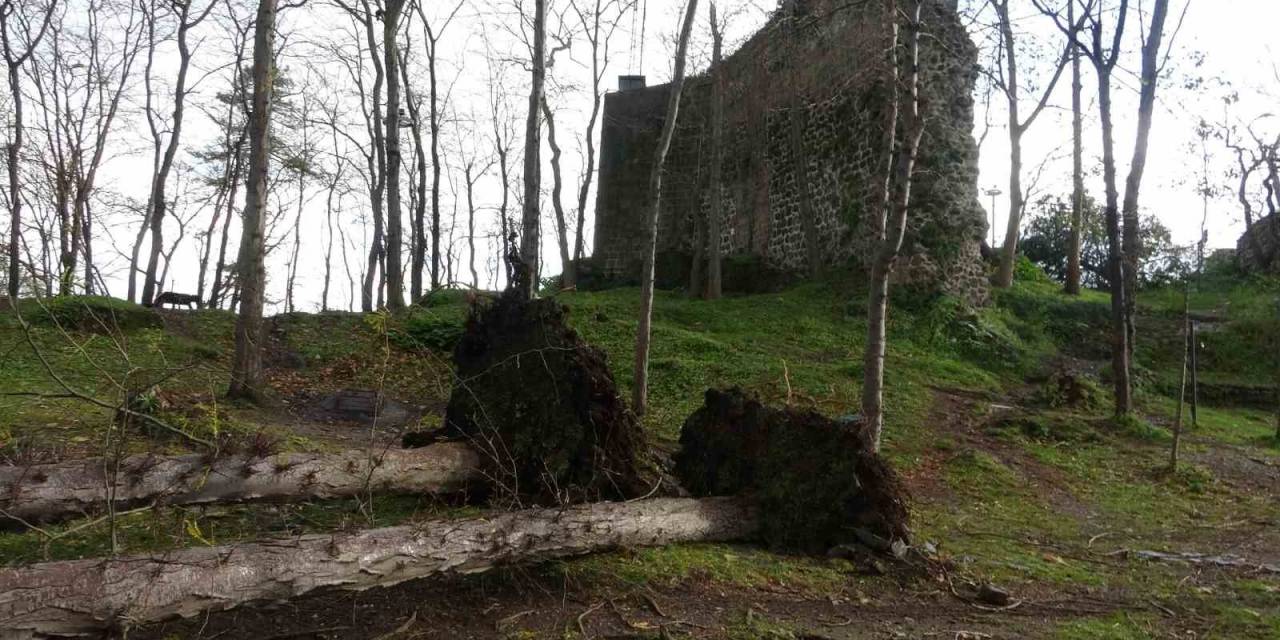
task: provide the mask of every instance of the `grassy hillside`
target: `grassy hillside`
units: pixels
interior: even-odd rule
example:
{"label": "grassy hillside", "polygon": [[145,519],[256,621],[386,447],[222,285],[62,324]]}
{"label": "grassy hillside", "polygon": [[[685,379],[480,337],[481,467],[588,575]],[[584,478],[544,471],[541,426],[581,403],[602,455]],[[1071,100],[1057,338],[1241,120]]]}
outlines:
{"label": "grassy hillside", "polygon": [[[932,541],[952,563],[954,583],[995,581],[1026,603],[1018,615],[984,616],[950,595],[948,585],[877,576],[844,560],[783,556],[748,547],[700,545],[605,555],[553,565],[514,580],[634,599],[653,593],[718,602],[721,613],[697,612],[718,630],[712,637],[854,637],[868,629],[827,624],[835,616],[867,616],[910,638],[965,629],[1001,637],[1092,638],[1201,637],[1238,638],[1280,637],[1280,584],[1275,575],[1141,560],[1126,551],[1234,553],[1256,563],[1280,563],[1280,457],[1271,410],[1258,406],[1234,406],[1230,394],[1201,412],[1178,474],[1165,471],[1174,401],[1162,394],[1177,385],[1181,292],[1155,290],[1140,297],[1141,419],[1115,424],[1109,417],[1105,295],[1093,292],[1071,299],[1032,270],[1024,270],[1017,285],[981,311],[899,287],[891,314],[885,451],[903,473],[914,496],[917,541]],[[340,388],[377,388],[422,410],[421,424],[436,424],[449,390],[448,347],[466,311],[462,296],[441,296],[431,306],[400,315],[296,314],[272,319],[267,362],[279,405],[263,410],[223,402],[233,318],[224,312],[157,312],[101,300],[65,300],[56,310],[27,309],[38,357],[14,318],[0,315],[0,453],[15,460],[48,459],[99,452],[111,412],[68,397],[49,370],[77,391],[109,399],[154,386],[167,421],[193,434],[230,443],[269,437],[278,449],[358,446],[369,434],[320,424],[309,411],[319,396]],[[655,308],[651,407],[644,425],[666,447],[709,386],[741,385],[771,402],[812,406],[834,416],[856,413],[865,329],[863,296],[857,285],[827,281],[776,293],[707,302],[659,292]],[[368,512],[350,503],[153,510],[125,517],[116,532],[123,552],[400,522],[453,511],[416,498],[383,498]],[[1202,286],[1192,308],[1217,327],[1205,335],[1202,378],[1206,383],[1265,389],[1275,378],[1275,280]],[[562,293],[575,329],[606,351],[625,398],[630,384],[637,290]],[[111,542],[105,527],[95,524],[50,541],[35,533],[0,533],[0,556],[6,564],[107,553]],[[126,443],[129,450],[184,450],[178,437],[136,434]],[[782,590],[800,607],[755,607]],[[530,638],[577,634],[573,623],[548,636],[530,619]],[[493,606],[521,612],[519,600]],[[82,527],[72,522],[49,533]]]}

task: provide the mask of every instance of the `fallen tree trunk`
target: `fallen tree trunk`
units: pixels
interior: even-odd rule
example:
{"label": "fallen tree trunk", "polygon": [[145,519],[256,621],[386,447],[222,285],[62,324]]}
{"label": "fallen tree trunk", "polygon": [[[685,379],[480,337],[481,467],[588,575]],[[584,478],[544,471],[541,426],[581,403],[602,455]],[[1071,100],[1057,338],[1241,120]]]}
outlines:
{"label": "fallen tree trunk", "polygon": [[369,530],[353,534],[314,534],[277,542],[186,549],[155,555],[45,563],[22,568],[0,569],[0,637],[25,638],[47,635],[81,635],[229,608],[253,601],[289,599],[322,587],[362,590],[429,576],[476,573],[502,565],[549,560],[615,548],[688,542],[742,540],[752,537],[758,528],[757,512],[747,501],[736,498],[656,499],[624,503],[597,503],[572,507],[511,512],[469,519],[430,521],[412,525]]}
{"label": "fallen tree trunk", "polygon": [[414,450],[352,450],[339,453],[287,453],[264,457],[231,456],[213,459],[201,454],[168,457],[150,455],[132,456],[121,461],[113,490],[109,490],[108,463],[101,458],[22,467],[0,467],[0,522],[42,522],[103,511],[109,498],[118,508],[151,503],[177,505],[264,500],[327,499],[354,495],[366,491],[435,494],[454,494],[481,480],[479,455],[463,443],[445,443]]}

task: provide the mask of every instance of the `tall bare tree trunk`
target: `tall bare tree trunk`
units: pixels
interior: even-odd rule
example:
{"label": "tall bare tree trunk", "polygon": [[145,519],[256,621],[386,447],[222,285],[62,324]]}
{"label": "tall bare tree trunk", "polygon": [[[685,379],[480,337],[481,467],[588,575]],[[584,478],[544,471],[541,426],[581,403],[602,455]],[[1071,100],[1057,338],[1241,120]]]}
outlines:
{"label": "tall bare tree trunk", "polygon": [[16,8],[12,2],[4,2],[0,7],[0,45],[3,49],[13,109],[13,134],[7,149],[7,163],[10,215],[10,230],[8,246],[8,294],[12,303],[16,305],[20,292],[21,270],[20,252],[21,238],[21,204],[19,165],[24,133],[22,91],[18,71],[38,46],[46,33],[56,6],[56,2],[49,2],[39,30],[26,52],[17,53],[11,43],[9,30]]}
{"label": "tall bare tree trunk", "polygon": [[275,31],[276,0],[259,0],[255,29],[252,77],[253,81],[252,106],[249,118],[250,146],[247,197],[237,269],[241,294],[235,333],[235,346],[229,396],[257,401],[261,400],[263,391],[262,366],[263,315],[265,280],[265,229],[268,186],[269,140],[273,86],[273,54]]}
{"label": "tall bare tree trunk", "polygon": [[662,179],[666,157],[674,134],[679,112],[679,105],[682,93],[688,45],[697,7],[697,0],[688,0],[676,50],[673,75],[669,88],[667,108],[662,130],[655,151],[649,180],[647,217],[645,222],[644,255],[641,277],[641,303],[635,350],[633,393],[633,409],[637,415],[643,415],[647,412],[649,359],[650,351],[652,311],[654,297],[656,249],[661,205]]}
{"label": "tall bare tree trunk", "polygon": [[709,218],[707,225],[707,247],[709,251],[707,262],[707,279],[703,294],[705,298],[711,300],[720,298],[722,294],[722,233],[723,209],[724,113],[725,74],[722,62],[722,51],[723,37],[717,15],[716,5],[713,1],[710,5],[710,24],[713,42],[712,68],[711,123],[711,162],[709,191],[710,195]]}
{"label": "tall bare tree trunk", "polygon": [[522,262],[522,276],[516,284],[520,289],[520,295],[526,299],[532,299],[537,291],[537,281],[540,270],[540,244],[541,134],[539,116],[544,94],[546,55],[545,51],[546,29],[546,0],[534,0],[535,7],[532,60],[532,78],[526,123],[524,166],[524,193],[520,245],[520,258]]}
{"label": "tall bare tree trunk", "polygon": [[434,37],[432,32],[429,53],[428,65],[430,88],[430,102],[429,109],[432,167],[432,193],[431,197],[432,215],[432,245],[431,286],[433,290],[440,288],[440,246],[441,226],[440,203],[441,162],[439,150],[440,122],[438,95],[438,82],[436,64],[436,53]]}
{"label": "tall bare tree trunk", "polygon": [[1099,105],[1103,135],[1103,167],[1106,196],[1105,216],[1109,250],[1108,267],[1112,313],[1112,372],[1115,401],[1115,412],[1117,416],[1129,414],[1133,409],[1130,358],[1129,333],[1126,317],[1128,291],[1125,278],[1126,262],[1123,258],[1122,234],[1118,201],[1117,174],[1114,144],[1114,126],[1112,118],[1111,69],[1104,66],[1098,68],[1099,78]]}
{"label": "tall bare tree trunk", "polygon": [[410,130],[413,140],[415,152],[416,194],[411,224],[412,244],[410,288],[410,303],[415,303],[421,299],[426,249],[425,216],[427,191],[426,180],[426,150],[422,139],[419,101],[415,99],[408,75],[407,64],[401,63],[399,67],[410,118]]}
{"label": "tall bare tree trunk", "polygon": [[1007,101],[1010,145],[1010,180],[1008,222],[999,268],[995,280],[997,286],[1006,288],[1012,285],[1022,218],[1025,207],[1025,195],[1022,183],[1023,157],[1023,137],[1043,111],[1060,78],[1068,59],[1074,50],[1074,42],[1069,40],[1050,81],[1044,88],[1039,102],[1024,122],[1020,115],[1020,105],[1021,91],[1018,60],[1020,50],[1016,44],[1008,0],[988,0],[997,14],[1005,63],[1004,76],[1000,84]]}
{"label": "tall bare tree trunk", "polygon": [[387,255],[386,259],[387,291],[387,306],[393,310],[402,309],[404,305],[402,257],[402,246],[400,180],[401,154],[400,149],[400,93],[399,54],[397,42],[399,20],[405,0],[386,0],[384,5],[383,28],[383,41],[385,60],[387,95],[386,171],[387,189]]}
{"label": "tall bare tree trunk", "polygon": [[[879,452],[884,426],[883,393],[890,274],[902,247],[909,209],[913,172],[924,127],[919,95],[919,47],[922,0],[916,0],[912,20],[909,25],[909,74],[906,88],[909,96],[909,107],[902,109],[898,49],[899,33],[897,0],[885,0],[887,40],[886,81],[892,88],[889,108],[882,126],[887,127],[883,140],[886,159],[883,164],[884,180],[877,180],[879,210],[873,220],[877,242],[876,251],[870,271],[868,314],[868,331],[864,355],[864,377],[862,391],[862,414],[868,447]],[[906,115],[901,117],[904,135],[901,148],[895,152],[897,123],[904,110]]]}
{"label": "tall bare tree trunk", "polygon": [[1128,293],[1125,309],[1125,326],[1128,333],[1128,347],[1131,359],[1136,337],[1136,299],[1140,266],[1141,242],[1139,223],[1139,194],[1146,166],[1150,136],[1154,117],[1154,106],[1161,65],[1160,57],[1165,24],[1168,13],[1169,0],[1155,0],[1151,21],[1142,51],[1142,71],[1136,140],[1129,173],[1127,177],[1122,211],[1123,221],[1123,246],[1125,263],[1125,283]]}
{"label": "tall bare tree trunk", "polygon": [[[1070,295],[1079,295],[1081,291],[1081,260],[1084,219],[1084,200],[1085,192],[1083,162],[1083,130],[1082,79],[1080,54],[1076,46],[1071,44],[1072,89],[1073,179],[1072,212],[1065,291]],[[1078,36],[1079,30],[1076,19],[1076,0],[1068,0],[1068,22],[1073,26],[1070,36],[1073,43]]]}

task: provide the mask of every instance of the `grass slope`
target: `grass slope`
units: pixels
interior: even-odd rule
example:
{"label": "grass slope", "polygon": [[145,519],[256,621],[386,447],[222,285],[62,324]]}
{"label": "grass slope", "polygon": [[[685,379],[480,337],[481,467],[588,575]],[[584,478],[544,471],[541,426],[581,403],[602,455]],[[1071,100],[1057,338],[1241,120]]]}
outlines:
{"label": "grass slope", "polygon": [[[955,301],[897,290],[891,315],[887,378],[887,453],[908,480],[915,497],[916,538],[934,542],[953,563],[955,580],[994,581],[1012,590],[1035,616],[999,618],[976,626],[1013,637],[1092,638],[1201,637],[1236,638],[1280,637],[1280,584],[1275,577],[1134,560],[1123,550],[1234,552],[1258,562],[1280,562],[1280,466],[1271,413],[1261,408],[1206,407],[1187,441],[1185,467],[1173,475],[1164,470],[1174,401],[1160,394],[1177,375],[1180,291],[1154,291],[1141,296],[1142,420],[1117,424],[1109,420],[1105,388],[1107,298],[1096,291],[1071,299],[1032,270],[1023,270],[1019,283],[987,309],[970,311]],[[267,411],[221,403],[233,318],[222,312],[154,313],[103,301],[63,301],[63,314],[32,312],[32,338],[50,364],[40,362],[14,318],[0,315],[0,389],[58,395],[48,367],[74,387],[108,399],[158,383],[166,417],[195,434],[268,432],[284,448],[342,446],[312,432],[298,408],[321,393],[343,387],[384,388],[392,397],[430,409],[423,422],[432,423],[450,388],[447,347],[466,310],[462,297],[450,294],[406,315],[292,314],[272,321],[268,374],[283,404]],[[856,413],[865,329],[863,296],[856,286],[826,281],[773,294],[700,301],[661,291],[655,303],[651,407],[644,423],[657,440],[670,444],[709,386],[739,385],[772,402],[813,406],[834,416]],[[542,568],[538,579],[618,593],[707,585],[718,593],[745,593],[743,603],[783,588],[803,600],[840,602],[864,614],[935,619],[935,626],[902,627],[907,635],[950,629],[968,609],[937,585],[917,585],[904,592],[895,580],[870,576],[844,560],[788,557],[746,546],[695,545],[597,556]],[[116,528],[119,552],[167,548],[440,517],[442,507],[414,498],[386,498],[368,506],[349,501],[304,505],[170,509],[125,516]],[[1205,343],[1203,379],[1263,387],[1277,369],[1259,355],[1274,334],[1275,281],[1256,281],[1200,290],[1192,308],[1222,325]],[[98,452],[111,412],[63,397],[0,396],[0,446],[7,457],[26,460]],[[637,290],[561,293],[575,328],[606,351],[625,397],[630,388]],[[104,554],[111,549],[110,531],[80,521],[50,531],[78,530],[50,541],[35,533],[0,533],[0,556],[6,564]],[[800,637],[816,623],[802,614],[763,616],[747,607],[722,620],[722,637]],[[1064,406],[1052,391],[1050,373],[1067,368],[1095,390],[1097,401]],[[134,436],[128,448],[182,450],[178,439]],[[85,317],[131,314],[121,331]]]}

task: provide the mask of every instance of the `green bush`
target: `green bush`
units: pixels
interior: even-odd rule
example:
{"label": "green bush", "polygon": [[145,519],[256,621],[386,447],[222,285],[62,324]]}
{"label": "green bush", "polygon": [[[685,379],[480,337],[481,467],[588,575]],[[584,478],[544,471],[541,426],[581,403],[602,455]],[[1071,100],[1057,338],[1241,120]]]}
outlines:
{"label": "green bush", "polygon": [[463,323],[459,315],[415,310],[402,319],[396,326],[389,329],[389,339],[400,347],[411,349],[431,349],[441,351],[451,351],[463,333]]}

